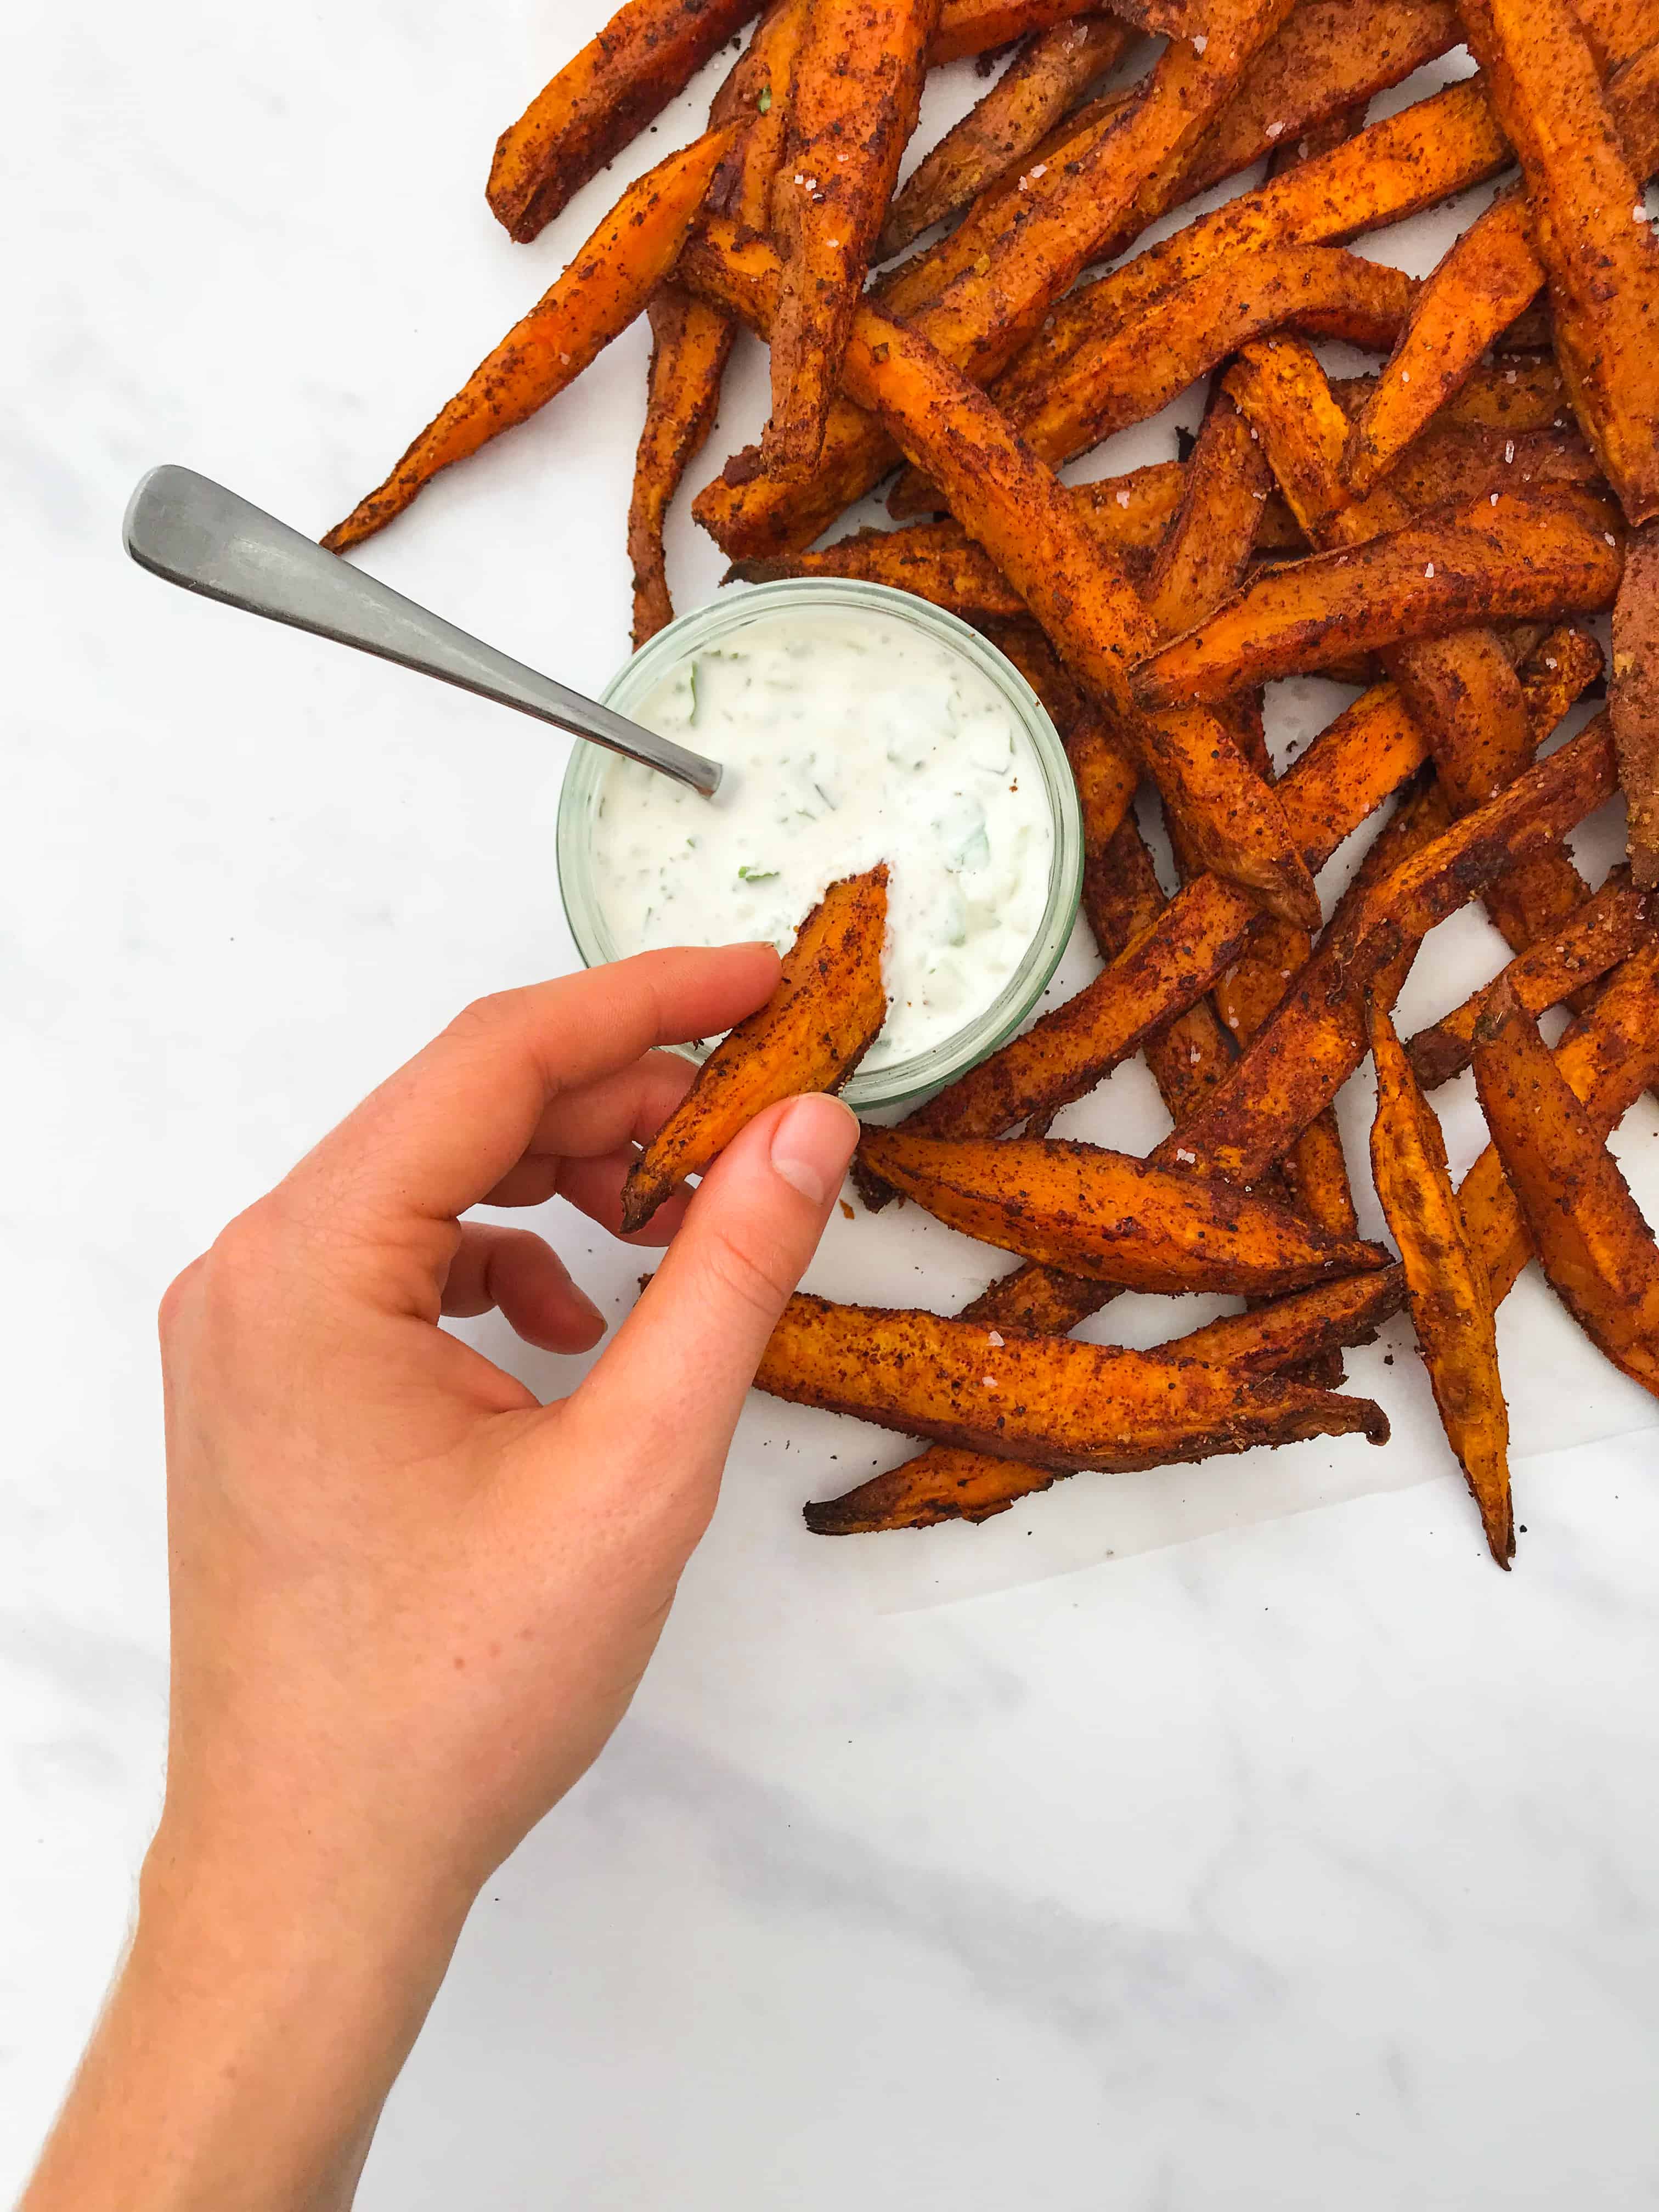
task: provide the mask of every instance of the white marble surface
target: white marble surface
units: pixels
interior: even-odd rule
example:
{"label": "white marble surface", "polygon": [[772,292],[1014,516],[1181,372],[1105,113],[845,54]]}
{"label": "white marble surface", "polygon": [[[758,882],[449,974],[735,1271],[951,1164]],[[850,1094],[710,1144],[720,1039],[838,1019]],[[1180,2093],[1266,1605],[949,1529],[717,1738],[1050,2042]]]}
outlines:
{"label": "white marble surface", "polygon": [[[1492,1571],[1409,1357],[1359,1364],[1397,1419],[1397,1446],[1058,1491],[986,1529],[833,1546],[805,1536],[799,1502],[894,1455],[888,1439],[757,1404],[745,1420],[720,1511],[637,1708],[599,1768],[490,1887],[381,2132],[362,2194],[367,2207],[1113,2208],[1649,2205],[1659,2200],[1655,1562],[1659,1540],[1653,1407],[1588,1352],[1529,1280],[1506,1312],[1525,1537],[1514,1577]],[[312,529],[341,513],[566,258],[625,176],[690,128],[696,91],[531,250],[506,245],[479,192],[495,131],[603,12],[594,0],[228,13],[182,0],[142,10],[20,0],[8,102],[3,539],[11,684],[3,778],[5,1274],[10,1435],[0,1468],[0,2190],[18,2182],[100,1998],[157,1796],[165,1680],[163,1552],[151,1312],[167,1277],[384,1070],[473,993],[569,964],[550,861],[562,743],[497,711],[166,591],[125,567],[116,538],[125,492],[150,462],[186,460]],[[625,650],[621,514],[646,353],[635,332],[553,411],[431,490],[367,563],[526,658],[597,688]],[[981,1253],[916,1221],[838,1223],[814,1279],[824,1289],[954,1298],[989,1272]],[[1473,919],[1440,932],[1407,1011],[1438,1012],[1493,955]],[[637,1262],[569,1220],[556,1225],[587,1282],[621,1310]],[[1142,1077],[1126,1070],[1086,1123],[1142,1144],[1160,1127]],[[672,548],[684,604],[712,590],[720,564],[681,518]],[[760,382],[749,352],[705,466],[756,427]],[[1656,1122],[1637,1116],[1623,1150],[1651,1192]],[[1150,1338],[1164,1321],[1124,1301],[1114,1326]],[[972,91],[966,71],[929,94],[935,117]],[[1109,464],[1170,451],[1164,422]],[[1475,1140],[1468,1098],[1451,1102],[1454,1149]],[[1421,267],[1442,231],[1389,246]]]}

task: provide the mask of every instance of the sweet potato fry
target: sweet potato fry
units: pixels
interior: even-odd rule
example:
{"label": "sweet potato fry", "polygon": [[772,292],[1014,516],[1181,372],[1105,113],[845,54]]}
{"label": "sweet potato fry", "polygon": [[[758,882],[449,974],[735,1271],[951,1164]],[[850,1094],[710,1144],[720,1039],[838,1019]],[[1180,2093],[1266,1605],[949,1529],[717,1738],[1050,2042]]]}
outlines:
{"label": "sweet potato fry", "polygon": [[851,578],[908,592],[973,622],[1017,623],[1029,615],[1024,604],[986,553],[951,522],[890,530],[867,527],[817,552],[747,558],[732,563],[721,582],[762,583],[794,577],[824,576]]}
{"label": "sweet potato fry", "polygon": [[[1430,427],[1394,461],[1383,489],[1407,511],[1466,503],[1491,492],[1523,491],[1559,484],[1607,489],[1593,453],[1576,428],[1553,426],[1504,431],[1442,418]],[[1375,493],[1348,513],[1369,513]]]}
{"label": "sweet potato fry", "polygon": [[687,467],[705,441],[718,407],[721,378],[736,331],[731,319],[675,285],[661,287],[647,307],[653,335],[645,422],[636,456],[628,525],[628,544],[634,596],[633,643],[636,650],[674,618],[663,546],[665,518]]}
{"label": "sweet potato fry", "polygon": [[1646,889],[1659,885],[1659,526],[1650,524],[1632,533],[1627,545],[1625,574],[1613,616],[1613,668],[1609,693],[1610,710],[1629,818],[1629,848],[1637,883]]}
{"label": "sweet potato fry", "polygon": [[[1606,1138],[1641,1093],[1659,1080],[1659,946],[1650,945],[1631,957],[1610,979],[1588,1013],[1567,1030],[1554,1054],[1556,1066],[1598,1136]],[[1495,1304],[1501,1304],[1534,1254],[1532,1238],[1495,1146],[1488,1146],[1466,1176],[1459,1191],[1467,1222],[1491,1278]]]}
{"label": "sweet potato fry", "polygon": [[[944,0],[939,23],[927,55],[930,66],[979,55],[1096,10],[1099,0]],[[1115,11],[1139,27],[1183,37],[1203,27],[1198,8],[1185,0],[1129,0]]]}
{"label": "sweet potato fry", "polygon": [[[1299,342],[1282,338],[1249,347],[1228,375],[1227,386],[1255,428],[1297,518],[1322,551],[1349,548],[1405,526],[1409,510],[1393,481],[1360,501],[1351,503],[1340,476],[1345,435],[1341,410],[1312,353]],[[1441,784],[1455,812],[1480,803],[1527,767],[1537,742],[1525,697],[1503,643],[1492,629],[1468,629],[1451,636],[1395,645],[1382,658],[1429,742]],[[1551,852],[1492,888],[1487,909],[1513,949],[1520,950],[1557,927],[1588,891],[1565,854]],[[1496,489],[1506,494],[1522,460],[1520,435],[1504,435]],[[1570,665],[1583,658],[1582,640],[1560,657]],[[1412,488],[1432,494],[1435,470]]]}
{"label": "sweet potato fry", "polygon": [[1633,886],[1627,869],[1615,869],[1595,896],[1577,908],[1560,932],[1512,960],[1495,982],[1475,993],[1440,1021],[1417,1033],[1407,1047],[1413,1070],[1425,1088],[1436,1088],[1469,1065],[1475,1033],[1488,1012],[1499,984],[1510,989],[1525,1012],[1534,1015],[1559,1005],[1620,964],[1652,937],[1656,918],[1650,895]]}
{"label": "sweet potato fry", "polygon": [[[1441,410],[1443,423],[1467,425],[1516,435],[1565,426],[1573,419],[1564,381],[1552,356],[1482,364]],[[1368,387],[1367,380],[1331,387],[1344,404],[1358,409]]]}
{"label": "sweet potato fry", "polygon": [[514,239],[527,242],[671,101],[720,47],[759,11],[757,0],[627,0],[607,26],[544,87],[521,117],[501,135],[495,152],[486,193],[489,207]]}
{"label": "sweet potato fry", "polygon": [[848,355],[848,386],[876,405],[908,454],[948,486],[952,509],[997,562],[1081,683],[1113,713],[1201,850],[1206,865],[1244,886],[1266,908],[1304,920],[1319,915],[1316,895],[1273,793],[1247,767],[1226,729],[1200,708],[1182,708],[1149,718],[1133,714],[1125,680],[1125,661],[1153,634],[1135,588],[1102,544],[1082,528],[1056,481],[1022,446],[993,406],[920,337],[868,309],[861,312]]}
{"label": "sweet potato fry", "polygon": [[[1381,479],[1395,459],[1474,369],[1485,349],[1507,330],[1539,295],[1547,279],[1534,247],[1526,196],[1518,191],[1505,194],[1468,230],[1420,289],[1397,347],[1381,374],[1376,392],[1353,425],[1344,463],[1344,475],[1355,493],[1363,494]],[[1632,60],[1606,89],[1633,173],[1644,179],[1659,167],[1659,109],[1652,81],[1659,70],[1658,46]]]}
{"label": "sweet potato fry", "polygon": [[787,481],[801,479],[817,459],[855,312],[905,146],[915,125],[929,41],[938,23],[940,0],[813,0],[795,64],[787,142],[773,194],[773,225],[781,252],[782,277],[771,333],[771,414],[762,447],[764,465]]}
{"label": "sweet potato fry", "polygon": [[1100,343],[1164,294],[1242,253],[1287,246],[1331,244],[1399,221],[1501,170],[1511,157],[1477,79],[1458,83],[1373,125],[1340,147],[1197,219],[1109,275],[1073,293],[992,388],[999,404],[1017,406],[1030,386],[1057,386],[1081,349]]}
{"label": "sweet potato fry", "polygon": [[[982,238],[960,245],[972,216],[950,242],[971,256],[969,265],[920,310],[895,291],[883,303],[906,318],[976,383],[995,375],[1148,188],[1176,173],[1183,155],[1234,90],[1248,63],[1288,12],[1288,0],[1219,0],[1203,28],[1204,52],[1177,40],[1165,50],[1143,88],[1116,119],[1091,134],[1012,209],[992,216]],[[701,495],[694,511],[730,556],[806,546],[848,505],[873,487],[895,459],[893,440],[858,406],[851,392],[832,408],[817,471],[809,484],[789,483],[763,468],[753,453],[739,454]],[[739,300],[727,265],[729,241],[711,236],[684,265],[684,280],[768,327],[757,286],[745,280]]]}
{"label": "sweet potato fry", "polygon": [[1630,1377],[1659,1396],[1659,1249],[1624,1177],[1527,1014],[1512,994],[1499,991],[1475,1043],[1474,1070],[1482,1109],[1546,1276],[1570,1312],[1600,1349]]}
{"label": "sweet potato fry", "polygon": [[1388,1255],[1356,1238],[1329,1237],[1282,1203],[1091,1146],[1051,1140],[940,1140],[901,1130],[871,1129],[861,1140],[860,1157],[877,1176],[957,1230],[1047,1266],[1139,1290],[1174,1294],[1194,1289],[1269,1297],[1322,1279],[1381,1266]]}
{"label": "sweet potato fry", "polygon": [[[978,623],[1017,622],[1029,615],[1024,602],[994,562],[953,519],[891,530],[866,528],[818,551],[748,558],[734,562],[722,581],[763,582],[796,576],[836,575],[884,583],[908,591]],[[1114,551],[1132,577],[1157,553],[1185,497],[1186,470],[1180,463],[1166,462],[1065,489],[1082,525]],[[1281,551],[1299,550],[1305,542],[1279,500],[1270,493],[1259,508],[1257,546]],[[1472,453],[1469,476],[1475,479],[1484,464],[1484,455]],[[1453,431],[1452,437],[1481,434]]]}
{"label": "sweet potato fry", "polygon": [[1362,1433],[1380,1443],[1388,1433],[1382,1411],[1369,1401],[1189,1360],[999,1331],[919,1311],[836,1305],[799,1295],[792,1298],[760,1364],[756,1385],[773,1395],[970,1449],[985,1446],[1057,1471],[1124,1471],[1322,1435]]}
{"label": "sweet potato fry", "polygon": [[1610,736],[1601,716],[1483,807],[1468,813],[1364,890],[1328,933],[1321,950],[1233,1072],[1208,1097],[1183,1133],[1183,1148],[1215,1171],[1247,1184],[1255,1181],[1331,1101],[1364,1056],[1367,1042],[1356,995],[1382,967],[1396,959],[1509,866],[1554,842],[1611,795],[1615,782]]}
{"label": "sweet potato fry", "polygon": [[1622,550],[1611,508],[1591,494],[1556,487],[1525,496],[1496,494],[1342,551],[1264,572],[1200,627],[1161,649],[1135,672],[1133,695],[1150,711],[1184,700],[1215,700],[1268,678],[1317,669],[1339,658],[1490,622],[1594,612],[1612,604],[1622,570]]}
{"label": "sweet potato fry", "polygon": [[1373,1003],[1368,1010],[1370,1039],[1376,1071],[1378,1097],[1370,1147],[1378,1196],[1402,1259],[1412,1316],[1444,1431],[1476,1500],[1492,1558],[1506,1571],[1515,1553],[1515,1538],[1508,1459],[1508,1413],[1498,1362],[1494,1315],[1489,1280],[1472,1246],[1449,1175],[1440,1125],[1419,1088],[1386,1012]]}
{"label": "sweet potato fry", "polygon": [[1641,188],[1601,87],[1602,66],[1568,0],[1461,0],[1461,12],[1498,119],[1520,158],[1533,216],[1533,241],[1549,282],[1557,354],[1577,413],[1632,524],[1659,519],[1659,410],[1654,395],[1654,346],[1659,330],[1659,250],[1646,220]]}
{"label": "sweet potato fry", "polygon": [[[907,1117],[906,1127],[942,1136],[996,1136],[1042,1112],[1083,1096],[1158,1028],[1212,988],[1247,944],[1257,919],[1246,896],[1211,875],[1188,884],[1152,927],[1097,979]],[[1282,781],[1279,793],[1310,866],[1321,866],[1346,836],[1423,763],[1426,750],[1422,736],[1401,708],[1394,686],[1386,686],[1360,701],[1328,729]]]}
{"label": "sweet potato fry", "polygon": [[1356,495],[1366,493],[1382,477],[1397,455],[1474,367],[1483,351],[1533,301],[1544,281],[1531,246],[1529,218],[1524,198],[1516,191],[1501,198],[1466,231],[1420,289],[1368,405],[1352,425],[1343,462],[1344,478]]}
{"label": "sweet potato fry", "polygon": [[1036,36],[965,118],[945,134],[913,172],[894,199],[873,258],[884,261],[973,198],[984,186],[1034,149],[1096,80],[1114,67],[1131,34],[1127,24],[1110,15],[1086,15],[1053,27]]}
{"label": "sweet potato fry", "polygon": [[684,1176],[703,1171],[738,1131],[767,1106],[802,1091],[837,1091],[877,1036],[887,1015],[881,965],[888,906],[885,866],[835,884],[803,923],[783,963],[782,981],[771,1000],[728,1035],[702,1067],[686,1097],[653,1139],[627,1176],[623,1196],[623,1226],[629,1233],[641,1227]]}
{"label": "sweet potato fry", "polygon": [[[1273,484],[1261,447],[1226,393],[1218,391],[1212,397],[1187,465],[1182,504],[1158,552],[1141,595],[1158,636],[1170,636],[1201,620],[1237,587],[1247,569]],[[1271,775],[1264,744],[1249,763],[1260,775]]]}
{"label": "sweet potato fry", "polygon": [[[1110,274],[1072,293],[998,380],[992,394],[1004,407],[1017,407],[1030,390],[1059,384],[1078,350],[1098,343],[1164,293],[1237,254],[1277,247],[1339,243],[1359,233],[1385,227],[1498,173],[1512,157],[1479,78],[1453,85],[1370,125],[1336,149],[1297,167],[1190,223]],[[1632,143],[1652,148],[1656,129],[1650,74],[1632,59],[1651,26],[1615,16],[1604,27],[1610,58],[1628,64],[1609,81],[1607,90],[1615,120]],[[1129,241],[1119,237],[1103,243],[1120,252]]]}
{"label": "sweet potato fry", "polygon": [[717,170],[704,202],[708,211],[731,217],[742,231],[766,232],[770,228],[772,193],[788,131],[794,64],[806,24],[810,0],[772,0],[749,46],[711,108],[710,127],[736,125],[738,136]]}
{"label": "sweet potato fry", "polygon": [[1017,428],[1042,458],[1057,466],[1113,434],[1158,411],[1182,391],[1248,341],[1285,326],[1376,349],[1391,345],[1410,308],[1413,281],[1386,264],[1328,246],[1291,246],[1235,257],[1170,291],[1098,343],[1074,357],[1065,381],[1007,409]]}
{"label": "sweet potato fry", "polygon": [[[1139,233],[1180,203],[1369,99],[1462,36],[1454,12],[1430,0],[1303,0],[1253,56],[1245,76],[1206,133],[1177,166],[1147,181],[1100,240],[1091,259],[1105,262],[1123,252]],[[939,298],[950,283],[973,269],[997,231],[1025,195],[1040,190],[1043,175],[1064,169],[1088,150],[1099,130],[1121,119],[1132,95],[1117,89],[1079,109],[1035,149],[1019,169],[987,188],[954,234],[884,279],[884,305],[908,319]]]}
{"label": "sweet potato fry", "polygon": [[[981,1521],[1008,1509],[1016,1498],[1052,1486],[1054,1471],[1032,1463],[937,1444],[900,1466],[868,1480],[836,1500],[806,1505],[804,1517],[812,1533],[832,1535],[925,1526],[951,1519]],[[1212,1364],[1237,1376],[1267,1376],[1371,1336],[1401,1302],[1394,1268],[1356,1277],[1214,1323],[1158,1348],[1158,1357]]]}
{"label": "sweet potato fry", "polygon": [[[1164,1348],[1231,1364],[1279,1370],[1365,1340],[1406,1303],[1405,1272],[1399,1265],[1292,1294],[1258,1311],[1218,1322]],[[1659,945],[1651,945],[1624,963],[1584,1019],[1570,1030],[1556,1051],[1556,1064],[1599,1134],[1605,1134],[1659,1073]],[[828,1506],[808,1508],[809,1525],[827,1534],[959,1517],[983,1519],[1048,1481],[1021,1463],[935,1446]],[[963,1316],[988,1327],[1059,1334],[1070,1329],[1115,1292],[1030,1263],[991,1285]],[[1490,1278],[1493,1305],[1502,1303],[1531,1255],[1530,1239],[1494,1148],[1486,1148],[1457,1194],[1471,1240]]]}
{"label": "sweet potato fry", "polygon": [[[1204,138],[1180,180],[1181,198],[1190,198],[1246,167],[1271,146],[1275,155],[1359,110],[1378,93],[1401,82],[1419,67],[1461,42],[1462,32],[1455,8],[1440,0],[1303,0],[1258,58],[1235,97]],[[1354,133],[1351,129],[1301,159],[1329,150]]]}
{"label": "sweet potato fry", "polygon": [[434,475],[535,413],[576,378],[642,309],[671,267],[732,132],[715,131],[670,156],[628,189],[556,283],[501,342],[405,453],[388,477],[321,541],[339,553],[371,536],[405,508]]}

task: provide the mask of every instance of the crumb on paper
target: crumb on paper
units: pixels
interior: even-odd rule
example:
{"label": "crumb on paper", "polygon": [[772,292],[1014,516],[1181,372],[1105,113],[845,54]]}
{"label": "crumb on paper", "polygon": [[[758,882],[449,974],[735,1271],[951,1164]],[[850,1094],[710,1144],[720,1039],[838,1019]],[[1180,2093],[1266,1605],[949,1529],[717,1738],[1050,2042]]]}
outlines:
{"label": "crumb on paper", "polygon": [[849,1221],[856,1218],[854,1206],[843,1197],[839,1202],[842,1213]]}

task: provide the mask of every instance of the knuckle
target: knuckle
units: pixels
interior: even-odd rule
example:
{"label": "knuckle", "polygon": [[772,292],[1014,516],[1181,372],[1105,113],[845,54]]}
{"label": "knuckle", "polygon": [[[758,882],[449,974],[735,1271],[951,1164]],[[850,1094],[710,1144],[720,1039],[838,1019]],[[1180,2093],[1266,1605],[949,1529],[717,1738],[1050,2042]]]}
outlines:
{"label": "knuckle", "polygon": [[202,1283],[207,1267],[206,1255],[199,1255],[179,1272],[165,1290],[159,1304],[157,1319],[159,1334],[164,1343],[175,1340],[201,1292]]}
{"label": "knuckle", "polygon": [[198,1287],[212,1306],[239,1306],[264,1294],[270,1284],[275,1242],[264,1200],[234,1218],[222,1229],[207,1254],[195,1265],[200,1271]]}
{"label": "knuckle", "polygon": [[471,1001],[456,1014],[447,1026],[446,1034],[451,1037],[465,1040],[491,1034],[500,1028],[512,994],[503,992],[484,994]]}

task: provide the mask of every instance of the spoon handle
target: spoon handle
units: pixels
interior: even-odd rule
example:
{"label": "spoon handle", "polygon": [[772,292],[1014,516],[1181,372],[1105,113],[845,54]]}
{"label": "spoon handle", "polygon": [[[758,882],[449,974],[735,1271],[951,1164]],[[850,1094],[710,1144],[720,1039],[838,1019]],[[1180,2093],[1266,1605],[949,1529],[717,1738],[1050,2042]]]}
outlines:
{"label": "spoon handle", "polygon": [[186,589],[364,651],[495,701],[610,748],[711,797],[720,781],[720,764],[678,746],[474,638],[216,483],[179,465],[163,465],[149,471],[132,494],[123,525],[125,550],[143,568]]}

